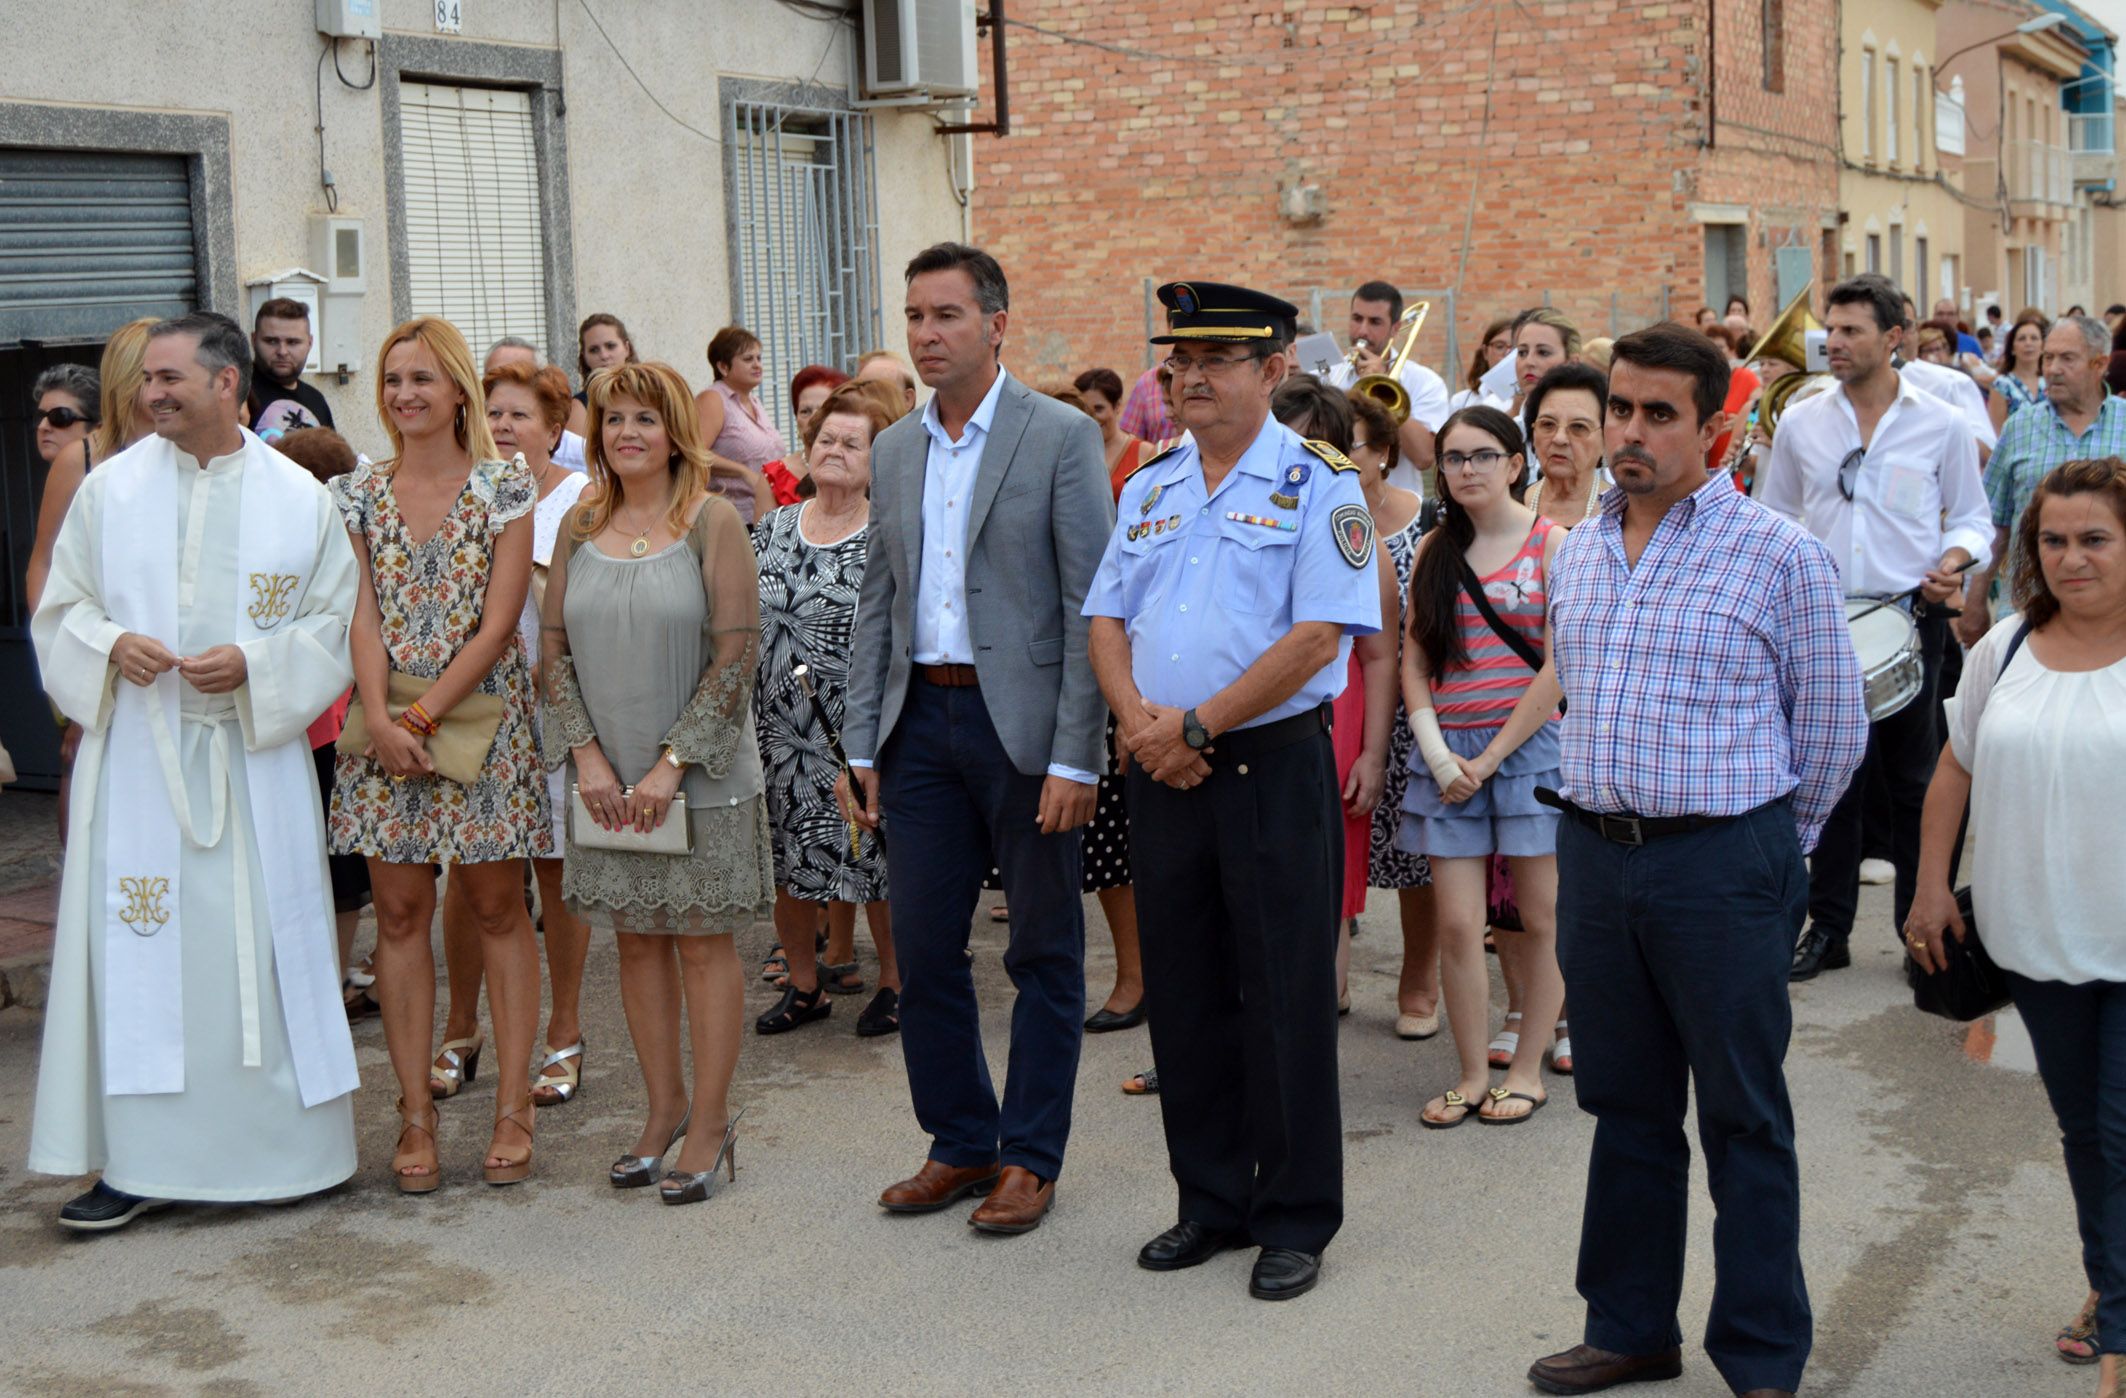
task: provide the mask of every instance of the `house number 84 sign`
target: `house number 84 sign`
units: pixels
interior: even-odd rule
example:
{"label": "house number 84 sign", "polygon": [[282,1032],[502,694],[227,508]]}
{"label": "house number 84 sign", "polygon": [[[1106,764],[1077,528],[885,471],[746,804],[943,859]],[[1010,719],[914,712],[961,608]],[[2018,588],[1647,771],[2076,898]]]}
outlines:
{"label": "house number 84 sign", "polygon": [[435,25],[438,33],[457,34],[462,33],[462,0],[435,0],[434,11]]}

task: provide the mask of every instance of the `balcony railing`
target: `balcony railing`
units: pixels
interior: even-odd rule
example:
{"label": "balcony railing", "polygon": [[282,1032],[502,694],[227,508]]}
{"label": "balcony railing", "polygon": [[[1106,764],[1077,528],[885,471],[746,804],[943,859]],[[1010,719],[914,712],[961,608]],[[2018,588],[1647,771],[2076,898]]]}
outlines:
{"label": "balcony railing", "polygon": [[2072,152],[2067,148],[2034,141],[2006,142],[2009,198],[2020,201],[2040,201],[2064,205],[2072,200]]}
{"label": "balcony railing", "polygon": [[2114,179],[2116,171],[2115,146],[2115,123],[2112,114],[2108,113],[2069,114],[2069,145],[2072,152],[2072,175],[2077,184],[2108,184]]}

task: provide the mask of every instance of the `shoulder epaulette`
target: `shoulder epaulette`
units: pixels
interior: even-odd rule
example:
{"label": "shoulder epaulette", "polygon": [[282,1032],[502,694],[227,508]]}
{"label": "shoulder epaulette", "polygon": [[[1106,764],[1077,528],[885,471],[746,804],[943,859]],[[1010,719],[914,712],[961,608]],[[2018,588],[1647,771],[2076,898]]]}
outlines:
{"label": "shoulder epaulette", "polygon": [[1178,451],[1183,444],[1179,439],[1175,439],[1171,444],[1162,446],[1151,456],[1139,462],[1137,466],[1123,478],[1125,484],[1138,473]]}
{"label": "shoulder epaulette", "polygon": [[1302,445],[1336,472],[1354,472],[1358,469],[1356,464],[1335,447],[1327,442],[1313,439],[1302,439]]}

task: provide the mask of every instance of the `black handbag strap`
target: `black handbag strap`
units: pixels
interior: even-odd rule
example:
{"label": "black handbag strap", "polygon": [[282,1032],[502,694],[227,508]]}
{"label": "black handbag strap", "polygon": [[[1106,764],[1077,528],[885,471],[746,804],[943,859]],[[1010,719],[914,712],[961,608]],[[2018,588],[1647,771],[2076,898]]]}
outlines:
{"label": "black handbag strap", "polygon": [[1544,663],[1544,657],[1525,636],[1509,625],[1500,617],[1487,598],[1480,580],[1464,557],[1459,560],[1462,587],[1493,632],[1533,670],[1539,671]]}

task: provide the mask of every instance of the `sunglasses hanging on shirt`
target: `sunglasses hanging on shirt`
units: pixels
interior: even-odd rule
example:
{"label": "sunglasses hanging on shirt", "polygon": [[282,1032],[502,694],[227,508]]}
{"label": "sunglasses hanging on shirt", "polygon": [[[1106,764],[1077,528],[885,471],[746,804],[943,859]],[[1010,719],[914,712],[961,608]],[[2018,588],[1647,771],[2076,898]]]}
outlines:
{"label": "sunglasses hanging on shirt", "polygon": [[1841,494],[1846,501],[1850,502],[1854,500],[1857,480],[1865,455],[1865,447],[1852,449],[1841,461],[1838,470],[1838,486]]}

